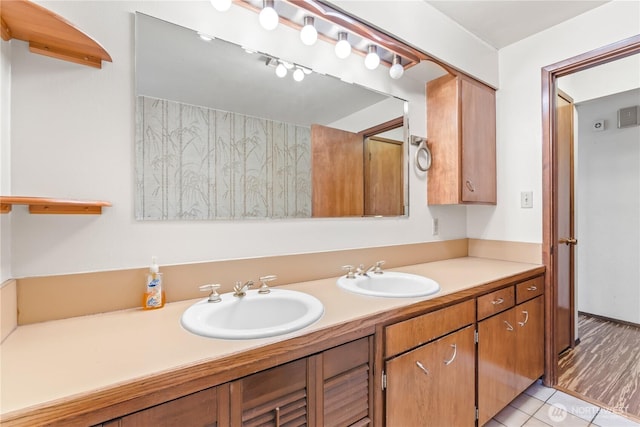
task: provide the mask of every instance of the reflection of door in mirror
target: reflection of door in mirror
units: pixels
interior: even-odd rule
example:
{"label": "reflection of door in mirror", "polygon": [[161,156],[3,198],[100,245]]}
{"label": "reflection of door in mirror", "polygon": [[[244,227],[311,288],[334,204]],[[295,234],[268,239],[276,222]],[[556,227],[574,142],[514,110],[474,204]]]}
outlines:
{"label": "reflection of door in mirror", "polygon": [[364,150],[364,215],[396,216],[403,215],[403,171],[402,167],[403,155],[403,142],[379,137],[370,137],[365,140]]}
{"label": "reflection of door in mirror", "polygon": [[320,125],[312,124],[311,129],[312,162],[312,217],[319,217],[362,216],[364,212],[363,181],[363,135]]}

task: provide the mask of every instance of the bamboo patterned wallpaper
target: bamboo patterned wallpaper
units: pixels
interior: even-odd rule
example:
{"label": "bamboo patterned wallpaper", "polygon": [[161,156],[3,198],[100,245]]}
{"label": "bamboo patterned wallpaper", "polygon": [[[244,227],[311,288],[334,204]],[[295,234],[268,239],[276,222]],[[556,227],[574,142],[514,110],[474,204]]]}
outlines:
{"label": "bamboo patterned wallpaper", "polygon": [[140,220],[177,220],[311,217],[311,169],[310,128],[223,111],[142,96],[138,96],[136,110],[136,218]]}

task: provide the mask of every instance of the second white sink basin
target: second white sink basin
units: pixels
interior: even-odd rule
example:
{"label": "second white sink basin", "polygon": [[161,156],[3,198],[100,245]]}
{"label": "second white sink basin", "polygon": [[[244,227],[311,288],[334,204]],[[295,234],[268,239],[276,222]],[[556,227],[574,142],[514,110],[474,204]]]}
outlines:
{"label": "second white sink basin", "polygon": [[183,314],[181,318],[181,323],[184,328],[195,334],[207,337],[226,339],[250,339],[277,336],[298,330],[310,325],[319,319],[324,311],[323,304],[316,298],[305,293],[291,290],[271,288],[271,292],[267,294],[259,294],[257,290],[247,291],[244,297],[236,297],[231,293],[221,294],[222,301],[217,303],[208,302],[206,298],[189,307]]}
{"label": "second white sink basin", "polygon": [[356,293],[373,296],[382,297],[417,297],[430,295],[440,291],[440,285],[435,281],[429,278],[413,274],[398,272],[385,271],[381,274],[369,273],[368,275],[362,276],[358,275],[354,278],[349,279],[345,276],[340,277],[337,282],[338,286],[346,290]]}

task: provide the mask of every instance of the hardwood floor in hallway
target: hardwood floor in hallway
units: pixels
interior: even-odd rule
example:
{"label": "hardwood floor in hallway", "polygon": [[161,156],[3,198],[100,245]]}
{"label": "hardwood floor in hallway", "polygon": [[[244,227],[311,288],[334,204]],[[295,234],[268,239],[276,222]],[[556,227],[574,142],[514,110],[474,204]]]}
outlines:
{"label": "hardwood floor in hallway", "polygon": [[624,412],[640,420],[640,328],[633,326],[621,324],[588,315],[579,314],[578,325],[580,343],[574,348],[561,355],[559,362],[560,373],[558,387],[572,392],[599,403],[615,412]]}

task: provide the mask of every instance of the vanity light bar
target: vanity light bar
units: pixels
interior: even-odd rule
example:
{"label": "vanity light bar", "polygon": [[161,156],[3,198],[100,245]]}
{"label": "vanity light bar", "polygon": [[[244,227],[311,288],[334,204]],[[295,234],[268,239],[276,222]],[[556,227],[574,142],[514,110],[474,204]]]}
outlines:
{"label": "vanity light bar", "polygon": [[[299,22],[300,16],[305,17],[313,16],[317,18],[315,27],[317,31],[317,38],[335,45],[340,39],[339,33],[347,32],[352,46],[352,51],[364,57],[368,54],[370,45],[376,45],[380,59],[380,63],[388,67],[393,66],[393,58],[397,56],[404,70],[418,64],[421,60],[432,60],[428,55],[344,12],[317,0],[277,0],[275,4],[281,23],[299,31],[303,28],[304,22]],[[257,13],[261,11],[263,4],[262,0],[238,0],[234,2]],[[323,30],[318,20],[324,21],[329,26],[329,30]]]}

